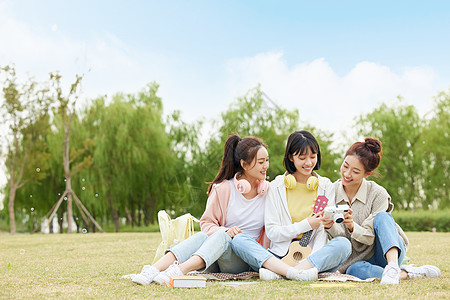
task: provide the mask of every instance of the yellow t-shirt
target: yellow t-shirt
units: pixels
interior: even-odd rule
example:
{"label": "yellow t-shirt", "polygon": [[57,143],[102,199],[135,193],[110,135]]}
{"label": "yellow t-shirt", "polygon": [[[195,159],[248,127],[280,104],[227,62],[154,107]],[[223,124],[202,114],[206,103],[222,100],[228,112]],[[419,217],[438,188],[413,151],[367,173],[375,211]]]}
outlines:
{"label": "yellow t-shirt", "polygon": [[[286,189],[287,197],[287,201],[289,212],[291,216],[293,223],[302,221],[304,219],[309,217],[313,214],[315,201],[317,197],[317,190],[312,191],[307,189],[306,184],[297,183],[294,189]],[[300,234],[299,238],[302,236]]]}

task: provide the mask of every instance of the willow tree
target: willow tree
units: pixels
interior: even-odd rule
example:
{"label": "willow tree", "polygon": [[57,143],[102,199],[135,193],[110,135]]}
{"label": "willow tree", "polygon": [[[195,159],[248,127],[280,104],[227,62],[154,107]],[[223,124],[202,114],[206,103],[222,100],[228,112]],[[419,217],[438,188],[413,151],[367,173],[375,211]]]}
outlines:
{"label": "willow tree", "polygon": [[[64,171],[65,189],[58,201],[46,216],[51,220],[54,215],[60,206],[63,200],[67,200],[67,209],[68,233],[72,233],[73,221],[73,199],[79,210],[79,212],[87,224],[89,218],[99,230],[103,230],[82,203],[72,188],[71,183],[72,176],[78,173],[82,170],[89,167],[92,163],[92,157],[86,154],[81,162],[74,163],[78,158],[84,154],[93,143],[92,139],[87,139],[84,143],[83,148],[75,150],[70,148],[70,137],[72,126],[72,121],[76,114],[75,106],[79,95],[80,84],[83,77],[77,75],[75,81],[71,85],[69,91],[65,94],[62,89],[61,84],[61,75],[54,73],[50,73],[51,92],[51,96],[56,105],[55,114],[56,116],[55,121],[59,117],[61,121],[59,129],[63,131],[62,154],[62,159]],[[75,165],[71,166],[72,162]]]}
{"label": "willow tree", "polygon": [[46,177],[46,171],[48,167],[46,161],[48,154],[45,150],[45,135],[49,128],[49,119],[48,112],[49,102],[47,96],[47,90],[31,79],[27,82],[23,84],[17,84],[16,72],[13,66],[7,66],[0,69],[5,76],[3,83],[3,93],[4,103],[1,107],[7,112],[3,115],[5,123],[9,125],[7,140],[7,155],[6,159],[8,190],[9,197],[8,206],[10,225],[10,232],[13,236],[16,232],[15,213],[15,202],[16,192],[27,183],[31,181],[38,181]]}
{"label": "willow tree", "polygon": [[167,182],[172,172],[171,161],[172,153],[162,118],[162,101],[157,95],[158,85],[152,82],[139,92],[134,94],[126,94],[120,93],[113,96],[109,104],[102,98],[97,99],[87,113],[87,118],[92,120],[92,130],[96,131],[95,140],[94,163],[91,176],[95,176],[96,183],[101,189],[101,200],[110,210],[113,218],[116,232],[120,229],[119,217],[126,217],[131,225],[139,225],[143,215],[145,224],[153,222],[153,218],[156,214],[155,210],[167,197]]}

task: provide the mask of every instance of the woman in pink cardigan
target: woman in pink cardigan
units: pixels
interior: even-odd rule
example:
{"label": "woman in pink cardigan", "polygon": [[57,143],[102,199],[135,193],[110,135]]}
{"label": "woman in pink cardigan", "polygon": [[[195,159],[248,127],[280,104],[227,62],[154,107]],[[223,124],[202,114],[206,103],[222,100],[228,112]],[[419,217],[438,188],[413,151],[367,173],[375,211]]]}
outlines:
{"label": "woman in pink cardigan", "polygon": [[[161,284],[168,284],[170,276],[182,275],[195,270],[206,270],[210,272],[216,272],[239,273],[251,270],[250,266],[237,256],[232,250],[231,243],[234,236],[244,231],[268,249],[270,243],[264,233],[264,208],[268,185],[265,180],[269,162],[267,147],[259,138],[253,137],[241,138],[237,135],[232,135],[226,141],[221,165],[218,173],[208,189],[208,198],[206,208],[200,222],[202,232],[196,234],[167,250],[166,254],[153,265],[145,265],[140,273],[133,278],[133,282],[143,285],[147,285],[154,281]],[[260,259],[265,261],[271,258],[271,254],[263,253],[267,256]]]}

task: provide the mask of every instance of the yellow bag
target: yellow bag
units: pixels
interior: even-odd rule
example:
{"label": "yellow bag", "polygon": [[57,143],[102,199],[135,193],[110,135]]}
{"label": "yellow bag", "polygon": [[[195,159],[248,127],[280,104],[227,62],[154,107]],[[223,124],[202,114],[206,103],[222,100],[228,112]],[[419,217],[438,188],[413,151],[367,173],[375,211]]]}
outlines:
{"label": "yellow bag", "polygon": [[158,261],[162,257],[163,257],[167,249],[179,243],[194,234],[194,222],[201,222],[196,218],[189,213],[180,216],[173,220],[170,217],[164,210],[158,211],[158,221],[162,238],[162,240],[156,251],[154,259],[152,265]]}

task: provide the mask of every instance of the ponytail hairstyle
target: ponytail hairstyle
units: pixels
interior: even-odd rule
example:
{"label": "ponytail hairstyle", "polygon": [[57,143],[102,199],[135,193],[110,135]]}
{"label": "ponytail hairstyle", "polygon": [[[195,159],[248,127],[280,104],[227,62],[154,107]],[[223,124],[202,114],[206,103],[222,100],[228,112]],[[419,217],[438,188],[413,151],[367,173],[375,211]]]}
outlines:
{"label": "ponytail hairstyle", "polygon": [[283,163],[285,168],[289,174],[294,174],[297,170],[294,164],[291,160],[293,156],[302,155],[306,154],[310,148],[312,153],[317,155],[317,162],[313,169],[314,170],[319,170],[321,165],[321,154],[319,145],[317,141],[313,135],[309,131],[304,130],[293,132],[288,138]]}
{"label": "ponytail hairstyle", "polygon": [[365,169],[366,173],[374,171],[378,166],[381,160],[382,148],[381,142],[377,138],[367,137],[364,142],[356,142],[346,151],[345,157],[349,155],[355,155],[363,165]]}
{"label": "ponytail hairstyle", "polygon": [[228,137],[224,146],[224,152],[220,168],[216,176],[213,181],[209,183],[207,193],[209,196],[213,185],[229,179],[233,178],[236,173],[244,171],[241,165],[241,160],[244,160],[248,164],[252,163],[259,149],[263,147],[267,149],[267,145],[259,138],[250,136],[241,139],[236,133]]}

